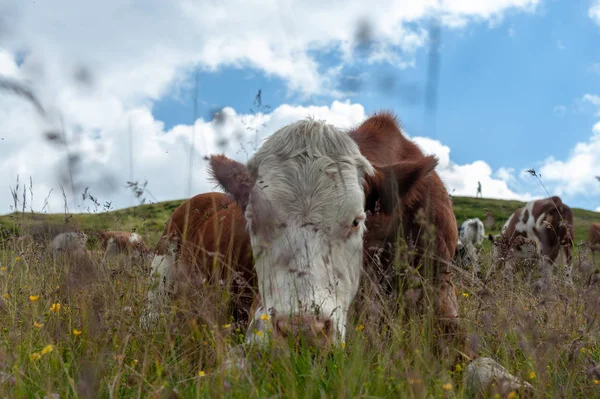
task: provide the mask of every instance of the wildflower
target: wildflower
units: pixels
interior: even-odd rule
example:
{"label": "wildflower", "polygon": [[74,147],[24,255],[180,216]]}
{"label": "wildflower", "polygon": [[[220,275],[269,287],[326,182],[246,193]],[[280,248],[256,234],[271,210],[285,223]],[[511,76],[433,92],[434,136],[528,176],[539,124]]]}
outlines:
{"label": "wildflower", "polygon": [[263,332],[259,330],[257,330],[256,333],[257,336],[261,337],[263,334]]}
{"label": "wildflower", "polygon": [[341,344],[340,344],[342,349],[345,348],[346,344],[345,342],[341,342]]}
{"label": "wildflower", "polygon": [[61,307],[60,303],[55,303],[51,305],[50,310],[51,311],[57,313],[59,312]]}
{"label": "wildflower", "polygon": [[463,371],[461,370],[463,369],[461,364],[456,364],[455,369],[456,373],[457,372]]}
{"label": "wildflower", "polygon": [[442,384],[442,389],[446,391],[448,391],[452,390],[452,385],[451,383],[447,383],[443,385]]}
{"label": "wildflower", "polygon": [[532,370],[529,374],[529,379],[533,380],[534,379],[536,378],[536,373],[533,371]]}
{"label": "wildflower", "polygon": [[76,336],[77,336],[81,335],[82,331],[81,330],[73,329],[72,333]]}
{"label": "wildflower", "polygon": [[15,259],[16,261],[20,261],[21,259],[20,255],[19,257],[18,255]]}
{"label": "wildflower", "polygon": [[41,354],[39,352],[35,352],[31,354],[30,355],[30,360],[33,361],[37,360],[41,358]]}
{"label": "wildflower", "polygon": [[593,380],[594,385],[600,385],[600,380],[596,379]]}
{"label": "wildflower", "polygon": [[9,294],[7,293],[6,292],[3,296],[4,299],[8,299],[9,298]]}
{"label": "wildflower", "polygon": [[34,327],[39,329],[43,327],[44,325],[43,323],[39,323],[36,321],[35,320],[33,324],[34,326]]}
{"label": "wildflower", "polygon": [[47,354],[53,351],[53,344],[52,346],[51,344],[44,347],[41,352],[42,355]]}
{"label": "wildflower", "polygon": [[515,391],[512,391],[507,395],[507,399],[514,399],[518,396],[517,395]]}
{"label": "wildflower", "polygon": [[39,295],[31,295],[30,294],[29,299],[31,302],[35,302],[39,299]]}
{"label": "wildflower", "polygon": [[131,367],[135,367],[138,363],[138,360],[137,359],[133,359],[131,363]]}
{"label": "wildflower", "polygon": [[463,294],[462,292],[462,296],[465,298],[468,298],[469,297],[469,293],[465,292]]}
{"label": "wildflower", "polygon": [[269,315],[265,314],[264,314],[259,318],[264,321],[269,319]]}
{"label": "wildflower", "polygon": [[223,328],[228,329],[230,328],[231,324],[227,324],[223,325]]}
{"label": "wildflower", "polygon": [[0,267],[0,271],[4,271],[3,272],[7,270],[6,267]]}
{"label": "wildflower", "polygon": [[354,329],[357,331],[362,331],[364,329],[364,325],[361,324]]}
{"label": "wildflower", "polygon": [[202,370],[201,369],[198,373],[199,378],[200,377],[204,377],[205,376],[205,372]]}

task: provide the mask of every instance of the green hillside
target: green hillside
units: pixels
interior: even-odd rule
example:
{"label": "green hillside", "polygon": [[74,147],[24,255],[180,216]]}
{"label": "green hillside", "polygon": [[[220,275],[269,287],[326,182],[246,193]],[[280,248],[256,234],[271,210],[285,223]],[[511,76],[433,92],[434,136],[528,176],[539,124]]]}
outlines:
{"label": "green hillside", "polygon": [[[92,213],[74,214],[68,217],[62,214],[15,213],[8,215],[0,216],[0,229],[14,232],[22,230],[27,231],[34,226],[46,223],[59,224],[69,223],[88,231],[100,229],[108,229],[128,231],[134,229],[139,233],[145,236],[150,244],[154,244],[161,232],[167,219],[184,200],[174,200],[150,204],[146,204],[114,211]],[[485,220],[489,212],[495,220],[491,229],[485,229],[494,234],[498,232],[503,224],[513,211],[525,204],[524,202],[492,199],[479,199],[471,197],[453,197],[454,209],[458,224],[462,223],[465,219],[475,217]],[[586,239],[588,226],[593,222],[600,222],[600,213],[574,208],[576,243]]]}

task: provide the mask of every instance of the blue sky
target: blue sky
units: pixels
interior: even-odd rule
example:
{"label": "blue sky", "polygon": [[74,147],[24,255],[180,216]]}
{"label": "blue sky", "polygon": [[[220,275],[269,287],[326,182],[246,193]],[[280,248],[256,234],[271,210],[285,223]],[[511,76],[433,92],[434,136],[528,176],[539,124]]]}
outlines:
{"label": "blue sky", "polygon": [[[600,208],[600,184],[596,188],[593,175],[600,174],[600,157],[591,155],[599,146],[594,128],[600,119],[600,11],[600,3],[595,1],[539,0],[495,0],[488,2],[449,2],[439,8],[446,19],[442,25],[435,131],[426,123],[423,100],[427,74],[428,40],[419,30],[428,27],[432,16],[415,4],[400,12],[387,3],[380,13],[371,9],[340,16],[340,6],[321,6],[315,2],[289,2],[291,9],[260,9],[265,21],[252,22],[249,14],[259,12],[257,7],[238,10],[242,6],[233,3],[169,5],[157,3],[140,18],[138,8],[122,8],[88,9],[73,2],[68,15],[50,15],[39,7],[23,6],[21,13],[29,18],[18,45],[5,45],[16,66],[16,75],[30,73],[33,56],[22,56],[23,43],[28,43],[28,51],[47,63],[83,60],[96,67],[97,80],[102,89],[96,98],[82,100],[78,109],[70,102],[73,124],[106,139],[116,135],[125,118],[139,118],[140,123],[157,134],[146,138],[143,131],[135,134],[155,147],[188,141],[193,120],[194,76],[199,76],[197,117],[214,138],[221,134],[211,121],[214,111],[228,106],[239,117],[250,112],[255,95],[260,88],[269,120],[287,121],[282,106],[298,106],[306,112],[320,105],[329,116],[335,100],[359,105],[345,123],[383,109],[394,110],[410,137],[417,137],[424,150],[448,158],[440,173],[450,190],[460,195],[474,195],[477,180],[484,180],[484,193],[497,198],[528,199],[547,195],[536,180],[519,172],[535,167],[551,194],[562,195],[570,205],[590,209]],[[72,32],[54,27],[57,22],[74,16],[100,26],[116,9],[123,17],[103,41],[91,36],[78,43]],[[396,11],[395,22],[372,24],[375,47],[371,53],[348,52],[358,16],[371,13],[371,21],[381,21]],[[62,86],[40,81],[50,98],[76,96],[68,85]],[[165,183],[150,183],[158,200],[183,197],[181,190],[168,190]],[[158,175],[137,154],[135,168],[141,178]],[[232,25],[221,27],[212,15],[222,14],[202,8],[215,6],[226,15]],[[146,17],[149,27],[139,25],[140,33],[131,32],[131,22]],[[172,154],[175,149],[162,151],[154,149],[145,153]],[[387,57],[391,62],[377,60],[373,53]],[[16,163],[16,169],[28,172],[27,166]],[[36,53],[33,37],[41,37]],[[278,127],[274,121],[265,134]],[[218,151],[208,145],[203,152]],[[353,91],[340,96],[340,89]],[[78,56],[65,57],[70,52]]]}

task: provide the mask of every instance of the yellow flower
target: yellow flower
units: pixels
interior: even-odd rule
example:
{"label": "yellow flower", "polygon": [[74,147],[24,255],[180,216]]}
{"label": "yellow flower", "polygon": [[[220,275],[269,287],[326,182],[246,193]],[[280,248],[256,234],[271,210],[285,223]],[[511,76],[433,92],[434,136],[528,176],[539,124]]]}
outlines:
{"label": "yellow flower", "polygon": [[30,360],[32,361],[39,360],[37,359],[41,358],[41,354],[39,352],[35,352],[31,354],[30,355]]}
{"label": "yellow flower", "polygon": [[53,344],[52,346],[51,344],[44,347],[41,352],[42,355],[47,354],[53,351]]}
{"label": "yellow flower", "polygon": [[358,326],[354,329],[357,331],[362,331],[364,328],[364,324],[363,326],[362,324]]}
{"label": "yellow flower", "polygon": [[72,331],[75,336],[77,336],[81,335],[82,331],[81,330],[73,329],[73,331]]}
{"label": "yellow flower", "polygon": [[600,380],[596,379],[593,380],[594,385],[600,385]]}
{"label": "yellow flower", "polygon": [[6,267],[0,267],[0,271],[4,271],[3,272],[7,270]]}
{"label": "yellow flower", "polygon": [[260,337],[261,336],[263,335],[263,332],[259,330],[257,330],[256,333],[256,335]]}
{"label": "yellow flower", "polygon": [[135,367],[138,363],[138,360],[137,359],[133,359],[131,363],[131,367]]}
{"label": "yellow flower", "polygon": [[228,329],[230,328],[231,324],[227,324],[223,325],[223,328]]}
{"label": "yellow flower", "polygon": [[462,292],[462,296],[465,298],[468,298],[469,297],[469,293],[465,292],[463,294]]}
{"label": "yellow flower", "polygon": [[60,303],[55,303],[50,307],[50,311],[57,313],[59,312],[61,307]]}
{"label": "yellow flower", "polygon": [[446,391],[448,391],[452,390],[452,385],[451,383],[447,383],[443,385],[442,384],[442,389]]}
{"label": "yellow flower", "polygon": [[462,365],[460,364],[456,364],[455,369],[456,372],[458,372],[462,371]]}
{"label": "yellow flower", "polygon": [[9,298],[9,294],[7,293],[6,292],[3,296],[4,299],[8,299]]}
{"label": "yellow flower", "polygon": [[345,348],[346,347],[346,343],[345,342],[341,342],[340,346],[341,344],[341,348]]}
{"label": "yellow flower", "polygon": [[202,370],[201,369],[198,373],[199,378],[200,377],[204,377],[205,376],[205,372]]}
{"label": "yellow flower", "polygon": [[36,321],[35,320],[33,324],[35,328],[39,328],[38,329],[43,327],[44,325],[43,323],[39,323]]}
{"label": "yellow flower", "polygon": [[515,391],[512,391],[507,395],[507,399],[514,399],[518,396],[517,395]]}
{"label": "yellow flower", "polygon": [[264,314],[260,317],[262,321],[267,320],[269,319],[269,315],[265,314]]}
{"label": "yellow flower", "polygon": [[16,261],[20,261],[21,259],[20,255],[19,257],[18,255],[15,259]]}
{"label": "yellow flower", "polygon": [[529,374],[529,379],[533,380],[534,379],[536,378],[536,373],[533,371],[532,370]]}
{"label": "yellow flower", "polygon": [[39,295],[30,295],[29,298],[30,301],[33,302],[37,301],[39,299]]}

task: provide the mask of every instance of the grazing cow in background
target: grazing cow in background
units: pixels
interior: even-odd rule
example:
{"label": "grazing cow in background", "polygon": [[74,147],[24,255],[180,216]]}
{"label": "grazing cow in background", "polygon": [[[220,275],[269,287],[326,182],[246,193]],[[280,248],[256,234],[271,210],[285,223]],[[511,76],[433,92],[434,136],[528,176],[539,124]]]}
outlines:
{"label": "grazing cow in background", "polygon": [[207,281],[218,282],[227,282],[232,294],[232,313],[236,322],[245,326],[250,317],[251,306],[255,297],[256,283],[253,268],[249,234],[246,229],[246,221],[240,208],[232,198],[222,193],[212,192],[197,195],[183,202],[171,215],[156,246],[155,255],[151,266],[152,284],[148,292],[148,306],[142,320],[144,327],[148,328],[156,321],[160,307],[164,304],[167,293],[172,301],[182,297],[189,299],[201,291]]}
{"label": "grazing cow in background", "polygon": [[485,229],[482,221],[478,218],[472,218],[464,221],[459,228],[459,239],[457,245],[457,251],[455,259],[458,264],[464,268],[472,267],[474,272],[479,275],[480,271],[479,258],[479,248],[485,239]]}
{"label": "grazing cow in background", "polygon": [[481,245],[485,239],[485,230],[483,222],[478,218],[472,218],[464,221],[461,225],[459,229],[459,238],[462,243],[465,244],[469,243],[477,247]]}
{"label": "grazing cow in background", "polygon": [[87,252],[87,244],[88,236],[83,232],[70,231],[58,234],[53,240],[52,243],[53,248],[56,253],[74,252],[81,251]]}
{"label": "grazing cow in background", "polygon": [[537,241],[527,236],[519,235],[515,237],[512,241],[503,240],[501,233],[493,237],[490,233],[489,238],[492,243],[492,248],[493,270],[500,270],[504,273],[510,274],[516,270],[518,265],[530,274],[536,266],[540,264],[541,259]]}
{"label": "grazing cow in background", "polygon": [[120,253],[127,253],[136,257],[142,256],[151,253],[151,249],[147,247],[143,240],[142,236],[134,232],[112,231],[103,231],[98,233],[101,248],[108,254],[114,255]]}
{"label": "grazing cow in background", "polygon": [[[543,274],[547,277],[562,248],[565,256],[565,263],[564,268],[565,280],[568,284],[572,284],[572,247],[574,240],[574,231],[572,210],[557,196],[553,196],[548,198],[530,201],[523,207],[518,209],[511,215],[502,228],[499,238],[490,237],[497,247],[504,249],[513,247],[513,240],[520,236],[534,239],[541,258],[540,266]],[[528,251],[521,248],[519,252]]]}
{"label": "grazing cow in background", "polygon": [[[425,156],[419,147],[404,136],[394,114],[382,113],[371,117],[350,132],[350,136],[357,142],[361,152],[374,166],[377,173],[366,178],[366,210],[371,213],[368,218],[368,231],[365,249],[369,258],[376,258],[376,262],[369,262],[365,267],[371,279],[376,279],[378,286],[385,286],[387,292],[397,295],[394,291],[398,285],[393,281],[397,278],[394,263],[396,238],[402,238],[415,252],[408,263],[432,282],[435,290],[435,313],[440,326],[447,331],[457,331],[458,303],[450,269],[458,240],[458,229],[450,197],[442,181],[434,170],[438,160],[431,156]],[[423,291],[417,290],[417,298],[424,298]]]}

